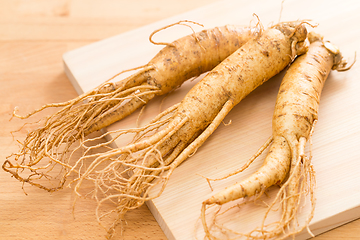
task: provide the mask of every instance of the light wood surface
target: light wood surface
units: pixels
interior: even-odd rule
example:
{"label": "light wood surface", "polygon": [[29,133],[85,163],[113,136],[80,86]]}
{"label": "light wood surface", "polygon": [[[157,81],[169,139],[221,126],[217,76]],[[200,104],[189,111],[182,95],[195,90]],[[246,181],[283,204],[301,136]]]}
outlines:
{"label": "light wood surface", "polygon": [[[63,54],[95,42],[168,18],[217,1],[138,1],[98,0],[94,1],[76,0],[36,0],[32,1],[20,0],[2,0],[0,11],[0,100],[0,159],[4,160],[6,156],[19,149],[10,132],[19,128],[25,122],[17,119],[10,121],[11,111],[18,105],[21,113],[26,113],[46,103],[66,101],[78,95],[64,72],[62,59]],[[81,200],[77,203],[73,216],[72,211],[73,195],[70,188],[51,194],[24,184],[24,192],[21,184],[4,172],[0,170],[0,239],[104,239],[104,230],[97,224],[94,214],[95,205],[92,201]],[[330,142],[331,149],[324,155],[349,156],[356,160],[359,155],[353,157],[355,142],[339,139],[334,142],[330,138],[343,131],[346,124],[347,137],[359,134],[359,125],[356,117],[343,119],[341,115],[331,119],[333,109],[346,108],[332,101],[331,93],[340,94],[334,89],[342,89],[338,81],[345,80],[349,87],[355,87],[353,78],[348,75],[333,74],[321,102],[329,102],[321,107],[323,126],[318,126],[319,135],[315,138],[320,146]],[[312,14],[319,13],[319,19],[327,23],[319,29],[330,34],[329,38],[336,43],[341,43],[341,47],[347,56],[351,55],[359,42],[359,32],[357,28],[350,27],[360,22],[355,16],[360,4],[355,1],[343,1],[337,6],[329,7],[330,12],[308,9]],[[165,235],[146,206],[130,213],[127,219],[128,223],[124,236],[125,239],[166,239]],[[360,239],[360,219],[318,236],[313,239]],[[250,96],[247,105],[262,111],[263,106],[250,104],[251,98],[261,102],[261,93],[271,88],[274,95],[278,82],[274,81]],[[262,5],[244,3],[244,9],[251,15],[254,11],[260,15],[266,15],[267,9]],[[276,21],[279,7],[273,5],[270,10],[278,11],[269,15],[265,22]],[[346,186],[338,186],[338,191],[334,191],[330,197],[340,199]],[[334,129],[333,134],[324,138],[320,132],[337,125],[342,126]],[[204,149],[209,149],[219,145],[214,135]],[[26,127],[17,134],[19,138],[23,137],[30,128]],[[265,118],[264,122],[258,122],[262,128],[270,130]],[[327,1],[318,1],[316,6],[326,6]],[[231,155],[232,150],[222,146],[227,152],[224,157]],[[284,9],[283,16],[288,18],[292,15]],[[248,155],[260,145],[247,149]],[[345,6],[352,14],[345,14],[343,10]],[[226,131],[230,134],[232,130],[222,127],[222,131]],[[328,169],[318,170],[320,174],[332,167],[328,165]],[[337,150],[341,146],[348,154]],[[357,109],[355,105],[349,104],[349,108]],[[240,122],[230,125],[241,127]],[[352,96],[354,104],[357,100],[357,96]],[[241,110],[249,111],[245,104]],[[195,155],[201,157],[203,150]],[[360,173],[354,171],[355,179]],[[259,144],[264,140],[259,136]],[[252,17],[244,16],[247,21]],[[342,165],[335,165],[341,170]],[[230,118],[234,120],[235,112]],[[177,174],[181,176],[181,169]],[[359,73],[359,68],[354,71]],[[271,112],[267,118],[271,118]],[[324,153],[320,151],[318,156]]]}

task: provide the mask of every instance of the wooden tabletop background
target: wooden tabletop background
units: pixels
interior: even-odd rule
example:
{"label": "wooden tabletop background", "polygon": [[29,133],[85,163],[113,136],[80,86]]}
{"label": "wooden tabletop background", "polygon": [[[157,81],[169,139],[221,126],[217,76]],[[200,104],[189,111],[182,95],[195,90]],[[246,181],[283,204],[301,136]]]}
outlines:
{"label": "wooden tabletop background", "polygon": [[[153,0],[137,0],[133,1],[113,0],[0,0],[0,160],[1,164],[9,154],[17,151],[18,147],[10,132],[18,129],[24,124],[23,120],[14,119],[9,121],[14,107],[18,106],[21,113],[26,113],[47,103],[67,101],[78,95],[64,72],[62,55],[66,52],[99,40],[107,38],[192,9],[204,6],[218,0],[187,0],[175,1]],[[12,240],[23,239],[104,239],[105,232],[97,223],[94,213],[95,204],[91,201],[85,200],[79,200],[72,215],[73,195],[70,188],[51,194],[31,186],[23,185],[0,169],[0,239]],[[146,206],[129,213],[124,239],[167,239]],[[313,238],[317,240],[332,239],[360,239],[360,219]],[[26,128],[17,133],[18,138],[24,137],[26,133]]]}

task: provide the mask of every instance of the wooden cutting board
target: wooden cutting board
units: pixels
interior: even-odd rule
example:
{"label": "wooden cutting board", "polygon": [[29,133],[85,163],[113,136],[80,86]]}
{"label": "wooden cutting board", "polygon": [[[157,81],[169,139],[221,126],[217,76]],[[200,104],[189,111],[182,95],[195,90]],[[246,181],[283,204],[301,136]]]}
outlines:
{"label": "wooden cutting board", "polygon": [[[277,93],[283,73],[267,82],[252,93],[230,112],[223,122],[231,125],[221,125],[209,139],[197,150],[196,154],[183,163],[173,174],[162,196],[146,203],[169,239],[202,239],[203,234],[199,219],[201,202],[225,187],[248,176],[262,164],[263,155],[243,173],[225,180],[213,184],[214,192],[210,190],[206,181],[200,175],[214,178],[223,176],[245,163],[271,134],[271,120]],[[316,210],[310,228],[315,235],[360,217],[360,83],[359,79],[360,71],[358,61],[349,72],[332,72],[325,85],[321,99],[319,119],[313,138],[313,162],[316,173],[317,186],[316,191]],[[88,91],[122,70],[142,65],[148,62],[162,47],[153,45],[148,40],[149,35],[155,30],[179,20],[192,20],[201,23],[207,28],[229,24],[247,25],[256,21],[252,13],[257,14],[265,27],[274,22],[278,22],[280,17],[281,1],[268,1],[264,0],[248,1],[226,0],[154,23],[132,31],[100,41],[64,54],[65,71],[79,94]],[[289,0],[284,2],[280,20],[287,21],[302,19],[310,19],[319,24],[316,30],[338,46],[349,61],[353,61],[355,52],[360,52],[360,30],[357,26],[360,22],[360,1],[341,1],[303,1]],[[162,110],[180,101],[187,92],[201,77],[193,81],[185,83],[180,89],[169,95],[161,105],[163,98],[159,97],[150,102],[141,118],[142,126],[148,122]],[[260,224],[265,207],[250,204],[245,207],[232,212],[228,217],[235,222],[231,226],[236,230],[246,231],[250,226]],[[170,42],[178,38],[191,33],[191,29],[181,26],[177,26],[161,32],[154,36],[155,41]],[[130,127],[135,125],[137,113],[111,126],[107,130]],[[304,239],[310,236],[305,232],[299,235],[297,239]],[[269,190],[270,199],[276,193],[276,187]],[[194,25],[196,31],[203,29]]]}

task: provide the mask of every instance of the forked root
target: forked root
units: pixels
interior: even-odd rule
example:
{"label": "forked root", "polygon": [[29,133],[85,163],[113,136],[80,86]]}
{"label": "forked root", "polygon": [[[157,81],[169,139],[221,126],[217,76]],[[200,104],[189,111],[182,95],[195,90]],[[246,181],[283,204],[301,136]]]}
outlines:
{"label": "forked root", "polygon": [[[299,151],[295,158],[295,167],[290,170],[290,175],[288,179],[280,189],[276,197],[267,210],[264,217],[261,227],[250,232],[249,236],[254,239],[261,239],[265,238],[269,239],[273,238],[280,239],[284,239],[297,234],[306,229],[313,236],[308,227],[310,222],[313,217],[315,208],[315,197],[314,193],[315,185],[315,172],[311,163],[311,157],[305,156],[304,151],[306,142],[306,138],[300,138],[297,151]],[[265,224],[266,219],[271,210],[273,210],[275,203],[281,203],[282,213],[280,220],[269,224]],[[311,204],[311,208],[306,219],[300,223],[298,217],[301,209],[308,200]],[[305,199],[307,195],[309,199]]]}
{"label": "forked root", "polygon": [[[205,233],[206,239],[231,239],[235,238],[256,239],[284,239],[297,234],[307,228],[309,234],[313,236],[309,228],[309,224],[313,217],[314,213],[316,200],[314,195],[315,185],[315,172],[311,163],[311,140],[313,127],[309,137],[310,147],[310,157],[306,156],[305,152],[306,138],[302,137],[299,140],[296,148],[292,149],[292,166],[287,179],[281,186],[275,197],[267,206],[261,225],[248,232],[237,231],[227,226],[226,220],[219,220],[220,216],[225,215],[228,210],[224,211],[212,211],[211,216],[206,216],[207,209],[216,206],[216,204],[210,204],[204,200],[201,211],[201,218]],[[310,210],[307,211],[307,216],[299,218],[300,212],[308,201],[311,203]],[[269,222],[269,218],[274,219],[272,213],[278,210],[282,210],[279,220]],[[241,204],[248,203],[251,198],[242,199],[240,203],[230,208],[238,207]],[[264,187],[260,194],[253,195],[258,199],[259,197],[267,187]]]}

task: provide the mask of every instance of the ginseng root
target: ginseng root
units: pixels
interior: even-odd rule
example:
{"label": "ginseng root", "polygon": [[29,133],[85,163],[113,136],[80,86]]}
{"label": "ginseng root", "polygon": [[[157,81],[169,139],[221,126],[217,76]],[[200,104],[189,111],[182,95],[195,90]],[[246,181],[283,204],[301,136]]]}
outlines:
{"label": "ginseng root", "polygon": [[[65,176],[72,167],[69,155],[72,145],[79,140],[83,141],[84,137],[113,123],[122,119],[144,105],[155,96],[165,94],[178,88],[184,81],[198,76],[212,69],[224,59],[240,47],[258,32],[257,27],[243,27],[228,25],[195,33],[177,40],[171,43],[157,43],[153,42],[150,35],[150,41],[155,44],[167,44],[147,65],[130,70],[140,70],[134,74],[124,79],[114,83],[107,82],[92,90],[70,101],[56,104],[49,104],[25,116],[18,116],[14,110],[14,115],[20,118],[27,118],[47,108],[54,107],[61,107],[63,108],[45,119],[41,126],[29,132],[25,139],[21,144],[19,152],[10,156],[3,166],[3,169],[9,172],[20,181],[26,182],[49,191],[54,191],[63,187],[66,180]],[[60,169],[58,174],[59,182],[56,187],[48,187],[38,183],[38,179],[46,177],[57,167]],[[177,24],[184,25],[187,21],[181,21]],[[14,158],[14,163],[10,162],[10,158]]]}
{"label": "ginseng root", "polygon": [[[100,214],[102,204],[112,202],[116,204],[116,211],[111,212],[116,214],[117,220],[110,228],[109,234],[115,229],[115,225],[123,220],[127,211],[139,207],[146,201],[160,196],[164,189],[168,180],[175,168],[196,151],[213,132],[223,120],[230,110],[252,91],[290,64],[294,57],[305,52],[308,46],[307,41],[307,32],[303,22],[288,22],[275,25],[266,30],[261,30],[257,37],[250,40],[211,71],[191,89],[181,102],[163,113],[148,125],[142,128],[134,129],[119,130],[116,138],[125,133],[136,132],[136,139],[130,144],[103,153],[83,156],[77,163],[81,166],[83,161],[90,157],[95,158],[76,181],[75,192],[82,196],[81,187],[84,181],[93,181],[95,188],[92,195],[98,202],[98,216],[99,220],[111,213]],[[148,134],[154,129],[159,131]],[[131,176],[127,177],[128,172]]]}
{"label": "ginseng root", "polygon": [[[248,233],[239,233],[235,234],[251,239],[283,239],[296,234],[307,228],[313,216],[315,205],[314,187],[315,183],[315,173],[311,161],[311,150],[308,157],[305,153],[305,145],[310,141],[315,124],[318,118],[318,111],[321,91],[331,69],[342,71],[347,70],[346,63],[342,58],[340,51],[333,45],[328,42],[324,42],[322,36],[311,32],[308,37],[311,43],[307,53],[297,58],[288,69],[283,79],[278,93],[273,120],[273,129],[272,144],[263,164],[258,170],[246,179],[227,188],[203,202],[201,218],[207,239],[220,239],[221,236],[213,234],[206,221],[205,214],[208,205],[221,205],[237,199],[254,196],[270,186],[281,184],[281,187],[276,197],[267,209],[261,226]],[[311,205],[311,209],[304,223],[299,223],[297,218],[304,199],[308,195]],[[276,203],[281,204],[282,214],[278,222],[264,224],[270,211],[275,209]],[[222,229],[222,233],[229,232]],[[265,145],[269,145],[268,141]]]}

